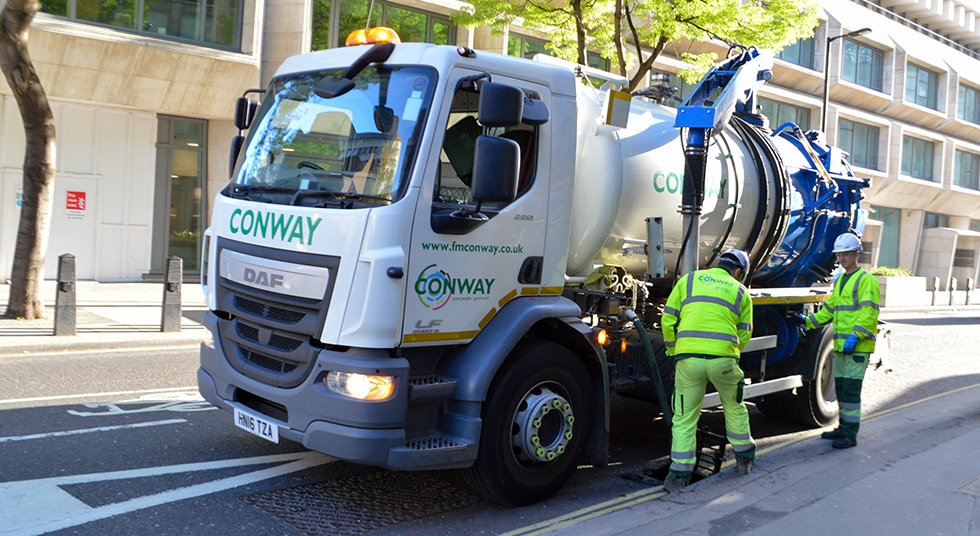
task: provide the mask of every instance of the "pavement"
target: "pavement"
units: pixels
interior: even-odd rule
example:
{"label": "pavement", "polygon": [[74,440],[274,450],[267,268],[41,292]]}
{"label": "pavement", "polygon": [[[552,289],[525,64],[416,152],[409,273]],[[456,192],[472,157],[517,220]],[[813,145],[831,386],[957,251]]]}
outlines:
{"label": "pavement", "polygon": [[[202,318],[207,309],[201,285],[190,283],[181,284],[181,332],[161,332],[164,287],[162,283],[101,283],[93,281],[80,281],[76,283],[76,336],[53,336],[56,281],[52,280],[42,283],[42,300],[46,307],[47,318],[42,320],[23,320],[0,318],[0,356],[47,353],[67,351],[101,350],[131,348],[194,347],[203,339]],[[6,310],[10,288],[8,284],[0,284],[0,315]]]}
{"label": "pavement", "polygon": [[[814,430],[759,450],[753,473],[739,477],[729,460],[720,473],[669,495],[655,481],[642,490],[507,533],[511,536],[538,534],[718,536],[745,534],[760,536],[797,536],[838,534],[980,536],[980,384],[975,384],[864,417],[857,447],[837,451]],[[50,314],[47,320],[0,319],[0,358],[18,355],[126,348],[196,347],[204,333],[200,322],[206,308],[200,284],[182,285],[182,330],[178,333],[161,333],[163,285],[158,283],[102,283],[81,281],[77,285],[78,319],[76,336],[53,336],[55,281],[46,281],[42,296]],[[884,317],[903,312],[978,310],[980,306],[938,306],[884,309]],[[6,308],[9,285],[0,285],[0,307]]]}
{"label": "pavement", "polygon": [[783,536],[871,535],[908,536],[941,535],[980,536],[980,383],[870,415],[864,415],[856,448],[834,450],[817,430],[759,450],[752,474],[739,477],[730,461],[720,473],[669,495],[659,485],[544,522],[510,532],[508,536],[542,534],[596,536],[724,536],[728,535]]}

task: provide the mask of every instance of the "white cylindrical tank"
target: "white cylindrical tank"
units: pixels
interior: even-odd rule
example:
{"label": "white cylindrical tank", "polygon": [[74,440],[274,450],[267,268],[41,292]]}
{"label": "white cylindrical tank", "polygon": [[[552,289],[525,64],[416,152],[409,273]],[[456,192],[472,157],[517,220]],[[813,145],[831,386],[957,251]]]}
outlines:
{"label": "white cylindrical tank", "polygon": [[[596,118],[602,116],[602,91],[598,95],[583,84],[578,84],[578,141],[567,273],[569,277],[584,277],[603,264],[621,265],[635,275],[642,276],[647,268],[647,255],[623,256],[623,247],[647,240],[646,218],[663,217],[664,259],[668,277],[674,278],[683,239],[683,220],[680,210],[685,161],[680,129],[674,127],[674,109],[636,99],[632,100],[627,129],[595,124]],[[783,190],[770,184],[761,185],[760,180],[780,180],[775,172],[760,174],[750,148],[729,126],[725,131],[711,138],[704,189],[704,199],[700,223],[699,267],[704,267],[718,254],[729,248],[744,249],[755,257],[763,246],[761,238],[767,235],[781,213],[779,200],[773,197]],[[758,221],[760,211],[765,211],[764,220]]]}

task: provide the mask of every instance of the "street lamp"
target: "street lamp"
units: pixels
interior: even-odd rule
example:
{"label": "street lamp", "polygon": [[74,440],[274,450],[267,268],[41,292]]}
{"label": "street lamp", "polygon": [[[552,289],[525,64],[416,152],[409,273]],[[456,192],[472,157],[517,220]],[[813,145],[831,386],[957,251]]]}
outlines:
{"label": "street lamp", "polygon": [[826,41],[825,56],[823,96],[823,106],[821,112],[821,129],[826,135],[826,122],[829,94],[829,74],[830,46],[833,41],[841,38],[866,34],[873,31],[868,27],[833,37],[827,37]]}

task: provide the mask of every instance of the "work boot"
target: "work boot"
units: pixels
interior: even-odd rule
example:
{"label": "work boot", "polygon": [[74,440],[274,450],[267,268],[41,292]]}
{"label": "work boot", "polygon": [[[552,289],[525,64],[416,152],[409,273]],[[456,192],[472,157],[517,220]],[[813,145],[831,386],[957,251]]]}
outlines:
{"label": "work boot", "polygon": [[685,478],[672,475],[668,475],[664,482],[664,489],[669,493],[673,493],[682,489],[690,484],[690,477]]}
{"label": "work boot", "polygon": [[857,439],[846,436],[841,436],[833,442],[831,446],[836,449],[844,449],[853,447],[857,445]]}
{"label": "work boot", "polygon": [[753,460],[745,457],[736,455],[735,457],[736,463],[736,469],[738,474],[743,476],[750,474],[753,466]]}
{"label": "work boot", "polygon": [[822,433],[821,436],[824,439],[837,440],[843,437],[843,433],[840,428],[836,428],[836,429]]}

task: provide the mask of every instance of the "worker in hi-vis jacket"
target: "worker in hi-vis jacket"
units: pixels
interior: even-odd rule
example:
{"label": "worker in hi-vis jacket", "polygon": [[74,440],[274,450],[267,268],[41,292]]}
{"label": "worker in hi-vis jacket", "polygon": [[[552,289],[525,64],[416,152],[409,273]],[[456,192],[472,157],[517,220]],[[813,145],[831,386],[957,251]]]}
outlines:
{"label": "worker in hi-vis jacket", "polygon": [[750,434],[748,412],[742,397],[744,390],[744,375],[738,364],[741,351],[751,337],[753,317],[752,302],[747,289],[739,281],[750,265],[746,252],[732,249],[722,254],[716,267],[689,273],[681,277],[669,296],[662,319],[662,325],[667,354],[675,359],[675,385],[671,404],[674,414],[672,426],[671,465],[663,486],[670,493],[689,485],[696,461],[696,430],[708,381],[717,389],[722,402],[728,439],[735,450],[738,474],[750,474],[755,454],[755,444]]}
{"label": "worker in hi-vis jacket", "polygon": [[861,240],[854,234],[844,233],[836,238],[833,250],[844,273],[838,277],[831,295],[820,310],[807,317],[800,315],[799,319],[806,329],[812,329],[832,321],[834,330],[834,366],[835,386],[840,415],[838,428],[821,434],[823,438],[833,440],[832,447],[840,449],[856,446],[861,414],[861,392],[863,381],[870,357],[875,348],[880,299],[879,284],[875,278],[856,264],[861,250]]}

